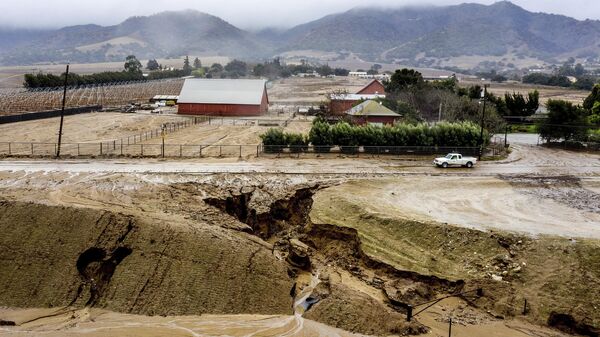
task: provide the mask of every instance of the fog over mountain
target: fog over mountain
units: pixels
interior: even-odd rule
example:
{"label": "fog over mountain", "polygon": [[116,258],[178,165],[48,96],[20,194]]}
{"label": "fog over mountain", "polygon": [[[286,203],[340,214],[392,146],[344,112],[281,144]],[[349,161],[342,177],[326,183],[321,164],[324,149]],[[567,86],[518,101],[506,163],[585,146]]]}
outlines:
{"label": "fog over mountain", "polygon": [[590,20],[581,21],[565,16],[530,12],[508,1],[501,1],[491,5],[469,4],[446,6],[411,6],[393,9],[376,7],[360,7],[330,15],[286,29],[244,30],[218,17],[194,10],[170,11],[148,16],[135,16],[115,25],[105,26],[90,24],[73,26],[57,29],[0,29],[0,62],[4,64],[27,64],[43,62],[79,62],[122,61],[127,54],[134,54],[143,59],[187,55],[218,55],[251,59],[260,59],[307,50],[337,54],[340,59],[352,55],[368,61],[435,66],[452,58],[477,56],[509,60],[529,59],[536,60],[551,60],[572,57],[590,59],[600,56],[600,21]]}
{"label": "fog over mountain", "polygon": [[[165,11],[174,11],[192,9],[217,16],[243,29],[262,29],[273,26],[287,28],[323,17],[327,15],[342,12],[355,7],[384,7],[399,8],[407,5],[438,6],[456,5],[466,1],[456,0],[288,0],[283,1],[267,0],[248,1],[244,0],[210,1],[186,0],[137,0],[119,1],[115,0],[93,1],[61,0],[21,0],[19,1],[0,1],[0,26],[6,26],[22,28],[59,28],[72,25],[95,24],[106,26],[115,25],[132,16],[146,16]],[[600,19],[600,4],[595,0],[571,0],[567,2],[559,0],[514,0],[513,2],[528,11],[567,15],[578,19]],[[496,0],[470,0],[469,2],[490,5]]]}

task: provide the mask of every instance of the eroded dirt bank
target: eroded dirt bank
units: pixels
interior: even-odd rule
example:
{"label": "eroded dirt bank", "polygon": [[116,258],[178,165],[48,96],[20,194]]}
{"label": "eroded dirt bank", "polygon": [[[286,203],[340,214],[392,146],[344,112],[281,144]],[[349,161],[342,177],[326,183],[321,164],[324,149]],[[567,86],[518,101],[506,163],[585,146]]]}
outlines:
{"label": "eroded dirt bank", "polygon": [[171,226],[168,222],[138,218],[131,216],[97,210],[44,205],[14,201],[0,202],[0,259],[2,266],[0,277],[0,306],[29,307],[94,306],[122,312],[153,315],[220,314],[254,313],[259,314],[291,314],[290,289],[293,283],[287,273],[287,266],[272,255],[269,245],[249,235],[212,226],[188,225]]}
{"label": "eroded dirt bank", "polygon": [[[373,205],[356,198],[356,190],[344,190],[353,184],[340,176],[303,177],[282,175],[246,176],[239,175],[185,176],[137,174],[96,175],[53,173],[42,176],[18,172],[5,175],[0,187],[5,200],[1,205],[1,230],[12,233],[8,239],[0,238],[3,247],[10,243],[11,250],[0,259],[12,267],[10,275],[2,273],[0,286],[13,291],[0,293],[0,306],[23,307],[72,305],[77,308],[105,308],[119,312],[163,315],[236,314],[290,314],[295,299],[296,316],[278,316],[269,326],[293,325],[288,335],[310,335],[301,316],[352,332],[376,335],[441,334],[450,315],[459,320],[464,336],[478,336],[493,331],[501,331],[497,336],[558,336],[562,333],[530,324],[552,325],[565,331],[591,334],[597,330],[593,299],[599,290],[595,256],[599,256],[596,241],[573,242],[560,238],[541,238],[497,232],[493,233],[373,213]],[[482,296],[465,296],[443,304],[444,311],[431,311],[406,322],[407,307],[476,288],[483,288]],[[518,314],[524,297],[531,301],[527,316]],[[365,180],[361,193],[369,194],[368,187],[379,179]],[[32,281],[15,285],[15,281],[26,277]],[[553,269],[550,274],[543,266],[547,261]],[[210,327],[198,325],[194,333]],[[253,326],[251,321],[237,326]]]}
{"label": "eroded dirt bank", "polygon": [[[448,225],[443,219],[423,212],[431,207],[425,200],[404,209],[406,200],[394,204],[388,200],[423,198],[426,191],[436,183],[421,181],[416,185],[406,185],[404,181],[381,180],[377,181],[363,180],[339,185],[317,193],[310,219],[316,223],[327,223],[357,231],[366,255],[401,270],[439,277],[443,279],[464,281],[464,289],[483,288],[485,295],[468,301],[472,306],[499,318],[521,317],[535,323],[557,327],[563,331],[596,337],[600,330],[600,307],[597,300],[600,296],[600,241],[592,239],[539,235],[535,236],[492,230],[485,231]],[[510,185],[520,193],[537,196],[535,203],[523,204],[535,215],[537,203],[547,212],[544,219],[556,217],[555,221],[566,221],[565,214],[555,214],[552,210],[558,199],[573,215],[582,211],[581,195],[594,195],[572,179],[548,179],[554,183],[546,187],[543,179],[518,177],[510,179]],[[460,201],[464,199],[476,200],[473,196],[461,194],[455,198],[449,198],[452,188],[436,185],[441,195],[429,195],[435,206],[446,196],[444,208],[451,219],[460,216],[459,207],[465,207],[470,217],[474,218],[476,208]],[[575,232],[578,226],[593,228],[599,223],[580,223],[574,217],[570,225]],[[454,192],[473,192],[468,183],[454,185]],[[517,222],[532,223],[524,211],[522,217],[514,216]],[[595,210],[594,198],[589,198],[584,209]],[[478,213],[484,217],[495,209],[491,207]],[[545,223],[536,224],[543,232]],[[589,217],[597,217],[596,213],[583,214]],[[496,181],[494,187],[504,182]],[[506,199],[501,193],[497,198]],[[419,186],[420,192],[416,191],[414,186]]]}

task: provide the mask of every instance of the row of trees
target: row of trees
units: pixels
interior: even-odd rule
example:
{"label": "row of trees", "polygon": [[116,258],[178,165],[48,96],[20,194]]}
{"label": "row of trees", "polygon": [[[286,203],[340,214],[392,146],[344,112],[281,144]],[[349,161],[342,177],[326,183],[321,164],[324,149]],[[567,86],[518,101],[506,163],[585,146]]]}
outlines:
{"label": "row of trees", "polygon": [[[68,85],[72,86],[98,84],[104,84],[128,81],[139,81],[144,79],[143,73],[134,73],[126,71],[120,71],[118,72],[104,72],[87,75],[81,75],[74,73],[70,73],[68,77]],[[24,87],[29,88],[56,87],[63,86],[65,81],[65,74],[58,75],[38,73],[39,74],[24,74]]]}
{"label": "row of trees", "polygon": [[285,64],[278,58],[274,58],[274,59],[257,64],[253,67],[252,72],[254,76],[271,78],[272,79],[282,77],[280,78],[285,78],[302,73],[309,73],[316,72],[321,76],[327,76],[331,75],[340,76],[346,76],[349,74],[349,70],[344,68],[333,68],[326,64],[324,65],[319,65],[311,64],[303,59],[300,64]]}
{"label": "row of trees", "polygon": [[[146,78],[142,71],[143,68],[141,62],[133,55],[129,55],[126,59],[122,71],[110,71],[84,75],[74,73],[70,73],[67,80],[68,85],[73,86],[107,84],[119,82],[124,82],[161,79],[187,76],[191,73],[190,69],[186,70],[186,64],[190,65],[187,56],[184,61],[184,65],[183,69],[151,71]],[[60,75],[37,73],[39,74],[24,74],[24,87],[28,88],[57,87],[63,86],[65,81],[65,73]],[[151,65],[153,68],[155,60],[151,60]]]}
{"label": "row of trees", "polygon": [[[143,67],[141,63],[133,54],[126,58],[123,71],[104,72],[87,75],[69,74],[69,85],[103,84],[126,81],[138,81],[146,79],[160,79],[180,77],[193,75],[198,78],[237,78],[250,76],[274,78],[291,76],[300,73],[307,73],[315,71],[322,76],[334,75],[339,76],[345,76],[349,75],[349,70],[342,68],[332,68],[328,65],[313,65],[303,60],[300,64],[290,65],[283,64],[279,58],[257,64],[252,66],[243,61],[235,59],[231,61],[224,66],[218,63],[214,63],[210,66],[203,66],[201,60],[196,57],[192,62],[187,55],[183,61],[183,66],[179,69],[172,69],[164,66],[155,59],[148,60],[145,67],[149,72],[146,78],[143,74]],[[57,87],[64,85],[64,74],[58,75],[37,73],[39,74],[25,74],[24,79],[24,86],[28,88]]]}
{"label": "row of trees", "polygon": [[[522,83],[545,85],[549,86],[570,87],[582,90],[591,90],[597,82],[598,78],[589,72],[580,64],[574,64],[574,61],[570,60],[565,63],[551,74],[535,73],[527,75],[522,78]],[[568,77],[575,77],[576,81],[572,82]]]}
{"label": "row of trees", "polygon": [[[261,136],[266,151],[279,152],[284,147],[297,148],[301,149],[311,144],[320,152],[328,152],[334,146],[340,146],[343,151],[347,150],[356,151],[357,146],[372,147],[391,147],[414,146],[430,147],[434,146],[441,147],[478,147],[480,143],[480,128],[475,124],[469,122],[455,123],[439,123],[432,126],[425,124],[398,124],[394,126],[386,126],[382,127],[370,125],[364,126],[357,126],[344,122],[340,122],[332,125],[322,120],[318,119],[314,122],[307,138],[297,134],[288,134],[279,129],[270,129]],[[486,145],[489,140],[489,134],[485,130],[483,140]]]}

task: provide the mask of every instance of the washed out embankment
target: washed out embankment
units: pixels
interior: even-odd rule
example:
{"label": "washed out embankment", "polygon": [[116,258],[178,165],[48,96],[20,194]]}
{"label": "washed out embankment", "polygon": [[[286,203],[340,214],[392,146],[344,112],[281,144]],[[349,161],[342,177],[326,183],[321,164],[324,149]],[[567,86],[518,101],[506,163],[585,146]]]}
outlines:
{"label": "washed out embankment", "polygon": [[[600,249],[595,241],[572,241],[558,238],[533,238],[519,235],[485,232],[437,223],[408,220],[394,214],[388,217],[372,211],[372,206],[357,199],[346,183],[331,187],[240,179],[236,176],[218,176],[219,184],[207,179],[204,183],[179,183],[120,193],[146,202],[130,205],[131,216],[90,209],[77,209],[16,202],[3,202],[0,208],[0,229],[9,236],[0,238],[3,249],[0,258],[11,269],[0,277],[0,305],[17,307],[30,306],[95,306],[117,311],[146,314],[259,313],[292,313],[292,283],[297,283],[298,293],[309,289],[302,280],[308,275],[321,279],[311,296],[316,300],[303,316],[347,330],[378,335],[418,333],[423,331],[423,325],[405,322],[405,307],[465,290],[483,287],[485,296],[466,300],[479,316],[518,317],[525,298],[529,301],[527,319],[539,324],[555,325],[566,331],[594,331],[598,325],[593,300],[599,296],[597,261]],[[168,216],[158,216],[167,209]],[[143,215],[154,214],[156,219]]]}
{"label": "washed out embankment", "polygon": [[[317,185],[297,189],[286,197],[271,202],[268,207],[258,201],[264,192],[259,189],[249,189],[233,190],[218,197],[205,198],[204,201],[247,224],[255,235],[274,242],[274,250],[291,264],[292,275],[298,275],[305,271],[320,274],[320,282],[310,297],[313,301],[306,311],[307,318],[353,332],[381,335],[390,334],[416,334],[425,332],[426,328],[416,322],[406,323],[406,310],[408,306],[420,301],[429,300],[441,294],[446,295],[461,290],[465,283],[461,281],[451,281],[434,276],[424,275],[411,271],[399,270],[390,265],[374,259],[364,253],[357,231],[352,228],[313,223],[308,219],[313,203],[313,194],[323,187]],[[356,280],[352,287],[339,281],[335,276],[341,272]],[[376,298],[365,293],[365,289],[379,293]]]}
{"label": "washed out embankment", "polygon": [[111,212],[8,201],[2,201],[0,205],[0,260],[3,266],[0,275],[0,306],[29,307],[93,306],[121,312],[152,315],[223,314],[253,313],[258,314],[291,314],[291,303],[289,292],[292,282],[287,273],[287,266],[272,255],[268,245],[250,235],[212,226],[171,226],[167,223],[149,220]]}
{"label": "washed out embankment", "polygon": [[[494,316],[506,318],[522,317],[536,324],[555,326],[564,331],[584,333],[592,336],[600,330],[600,308],[595,300],[600,297],[600,242],[596,240],[541,236],[536,237],[497,230],[484,231],[455,226],[433,221],[419,221],[399,216],[395,209],[383,213],[377,204],[365,202],[364,198],[356,198],[353,192],[358,184],[363,194],[382,193],[377,185],[369,187],[369,181],[356,184],[350,182],[321,191],[316,195],[310,221],[317,223],[327,223],[357,232],[365,254],[398,270],[409,271],[446,280],[464,280],[464,289],[484,288],[484,296],[469,300],[471,305]],[[383,290],[389,294],[386,283]]]}

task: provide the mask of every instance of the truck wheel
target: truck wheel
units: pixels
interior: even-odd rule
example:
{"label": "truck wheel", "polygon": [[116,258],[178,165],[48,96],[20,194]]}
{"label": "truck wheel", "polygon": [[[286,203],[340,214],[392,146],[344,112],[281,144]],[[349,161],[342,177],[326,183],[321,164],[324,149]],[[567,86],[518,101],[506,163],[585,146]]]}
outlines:
{"label": "truck wheel", "polygon": [[448,163],[444,162],[442,165],[443,168],[447,168],[448,167]]}
{"label": "truck wheel", "polygon": [[466,167],[468,168],[472,168],[473,167],[473,163],[471,162],[467,162]]}

